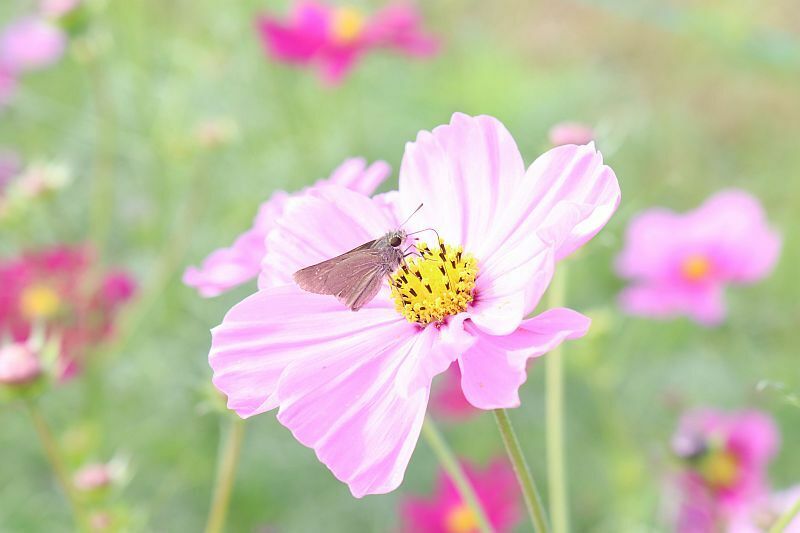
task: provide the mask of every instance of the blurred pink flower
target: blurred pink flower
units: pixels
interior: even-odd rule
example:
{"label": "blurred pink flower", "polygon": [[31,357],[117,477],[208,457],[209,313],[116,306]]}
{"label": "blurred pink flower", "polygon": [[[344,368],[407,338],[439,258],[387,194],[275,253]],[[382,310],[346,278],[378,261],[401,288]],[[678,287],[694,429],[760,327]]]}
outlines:
{"label": "blurred pink flower", "polygon": [[20,19],[5,27],[0,37],[0,63],[8,73],[18,73],[45,68],[57,62],[63,54],[66,44],[66,36],[60,29],[43,18],[33,17]]}
{"label": "blurred pink flower", "polygon": [[30,383],[37,379],[42,373],[42,367],[38,355],[34,352],[32,348],[25,343],[13,342],[0,347],[0,385],[21,385]]}
{"label": "blurred pink flower", "polygon": [[632,280],[632,285],[622,292],[620,299],[623,310],[632,314],[662,318],[685,315],[704,325],[716,325],[725,318],[724,289],[728,283],[752,283],[764,278],[771,272],[778,258],[782,239],[768,224],[764,210],[756,198],[741,190],[726,190],[716,194],[695,210],[680,214],[661,208],[650,209],[636,216],[627,227],[625,247],[617,259],[617,271],[623,277]]}
{"label": "blurred pink flower", "polygon": [[[285,277],[299,269],[334,256],[392,230],[421,204],[425,206],[406,223],[407,232],[435,228],[442,240],[416,245],[418,255],[396,272],[373,300],[354,313],[334,297],[309,293],[292,284],[264,288],[233,307],[213,333],[210,361],[216,386],[228,396],[228,406],[244,418],[279,407],[278,418],[300,442],[315,449],[318,457],[357,496],[391,491],[399,485],[419,435],[433,378],[457,360],[462,374],[462,388],[468,401],[480,409],[519,406],[518,389],[526,379],[525,362],[586,333],[590,320],[575,311],[557,307],[527,320],[550,282],[556,263],[587,242],[602,228],[618,206],[620,191],[615,175],[592,145],[560,147],[543,154],[526,170],[515,141],[501,123],[492,117],[455,114],[449,124],[419,134],[415,142],[407,144],[400,172],[399,191],[373,199],[340,187],[317,188],[305,195],[288,200],[282,216],[268,237],[268,250],[263,263],[266,273],[283,272]],[[418,234],[432,240],[432,231]]]}
{"label": "blurred pink flower", "polygon": [[314,1],[296,1],[287,22],[270,15],[263,15],[258,18],[257,25],[266,52],[275,60],[287,63],[318,68],[324,82],[331,85],[339,83],[363,54],[372,49],[381,48],[390,48],[412,56],[427,57],[435,54],[438,49],[436,40],[422,32],[419,16],[413,7],[406,5],[388,6],[369,19],[355,7],[336,7]]}
{"label": "blurred pink flower", "polygon": [[554,146],[558,146],[571,144],[582,145],[593,141],[595,136],[594,131],[591,127],[583,123],[571,122],[562,122],[552,127],[549,132],[549,137],[550,143]]}
{"label": "blurred pink flower", "polygon": [[466,398],[461,387],[461,373],[458,364],[454,363],[442,374],[438,384],[434,386],[431,392],[430,405],[433,412],[441,416],[454,419],[463,419],[479,412]]}
{"label": "blurred pink flower", "polygon": [[[200,268],[188,267],[183,276],[184,284],[196,288],[203,297],[216,296],[236,286],[256,278],[261,268],[261,262],[266,252],[265,241],[267,235],[283,212],[286,202],[292,195],[283,191],[276,191],[266,202],[262,203],[251,228],[239,236],[231,247],[218,249],[207,257]],[[383,161],[378,161],[368,166],[363,158],[352,158],[347,160],[334,170],[328,179],[319,180],[314,186],[339,185],[369,196],[386,178],[390,172],[389,166]],[[294,195],[300,195],[310,189],[306,188]]]}
{"label": "blurred pink flower", "polygon": [[[444,472],[440,470],[435,492],[431,497],[425,498],[409,496],[401,500],[402,531],[409,533],[478,533],[478,524],[473,512],[462,500],[453,482]],[[493,531],[500,533],[511,532],[521,517],[518,486],[513,469],[504,460],[496,459],[484,471],[478,471],[468,464],[463,464],[464,471],[475,491]]]}
{"label": "blurred pink flower", "polygon": [[[28,340],[33,323],[45,325],[48,334],[57,335],[61,341],[58,375],[62,378],[72,377],[79,370],[87,349],[103,341],[112,333],[114,321],[120,308],[132,295],[134,281],[120,273],[97,278],[96,258],[88,247],[61,245],[0,261],[0,334],[11,334],[16,341]],[[118,289],[121,284],[127,285],[125,290]],[[109,292],[108,284],[116,287]]]}
{"label": "blurred pink flower", "polygon": [[703,531],[715,531],[714,527],[726,524],[735,516],[747,511],[769,493],[766,472],[768,464],[778,450],[779,438],[777,428],[769,415],[756,411],[741,411],[728,413],[711,410],[698,410],[687,413],[680,422],[678,430],[673,440],[673,448],[677,455],[684,460],[685,468],[678,478],[682,499],[678,530],[682,533],[691,533]]}

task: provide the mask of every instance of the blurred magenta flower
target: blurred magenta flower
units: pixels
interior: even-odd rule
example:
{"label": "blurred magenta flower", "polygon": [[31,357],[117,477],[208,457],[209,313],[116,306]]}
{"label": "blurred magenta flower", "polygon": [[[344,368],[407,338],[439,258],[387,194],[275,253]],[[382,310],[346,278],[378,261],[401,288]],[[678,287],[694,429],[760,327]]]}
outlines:
{"label": "blurred magenta flower", "polygon": [[[402,531],[409,533],[478,533],[478,523],[470,507],[463,502],[453,482],[445,472],[440,471],[435,491],[431,497],[424,498],[409,496],[401,500]],[[490,524],[496,533],[510,533],[521,517],[521,509],[517,482],[513,469],[503,459],[497,459],[481,472],[466,463],[462,465],[465,473],[472,485]]]}
{"label": "blurred magenta flower", "polygon": [[766,414],[756,411],[723,412],[711,410],[698,410],[687,413],[680,422],[678,430],[673,440],[673,450],[684,462],[685,468],[681,473],[678,480],[682,498],[678,530],[683,533],[705,531],[715,531],[734,517],[750,509],[768,494],[766,474],[768,464],[777,451],[779,443],[778,431],[772,419]]}
{"label": "blurred magenta flower", "polygon": [[632,280],[632,285],[622,292],[620,299],[623,309],[631,314],[662,318],[685,315],[704,325],[716,325],[725,318],[724,289],[728,283],[752,283],[764,278],[771,272],[778,258],[782,239],[768,224],[764,210],[756,198],[744,191],[731,189],[717,193],[695,210],[682,214],[661,208],[650,209],[636,216],[627,227],[625,247],[617,259],[617,271],[623,277]]}
{"label": "blurred magenta flower", "polygon": [[463,419],[479,412],[466,398],[461,387],[461,373],[458,364],[454,363],[442,374],[438,384],[434,386],[431,392],[430,405],[433,412],[441,416],[454,419]]}
{"label": "blurred magenta flower", "polygon": [[56,335],[61,341],[58,374],[62,379],[70,377],[79,370],[87,349],[103,341],[112,333],[114,321],[123,303],[127,302],[133,294],[135,285],[130,277],[120,272],[98,276],[96,258],[88,246],[59,245],[51,248],[23,254],[17,257],[0,261],[0,332],[10,335],[19,342],[29,338],[34,324],[43,325],[49,335]]}
{"label": "blurred magenta flower", "polygon": [[[266,252],[265,239],[283,212],[287,201],[292,195],[283,191],[276,191],[266,202],[262,203],[251,228],[239,236],[231,247],[218,249],[207,257],[200,268],[188,267],[183,276],[183,281],[186,285],[196,288],[203,297],[213,297],[257,277],[261,269],[261,262]],[[334,170],[329,178],[318,181],[313,187],[332,185],[346,187],[366,195],[371,195],[390,173],[390,168],[384,161],[377,161],[368,166],[363,158],[352,158],[347,160]],[[291,271],[281,279],[290,279]],[[295,195],[300,195],[310,189],[306,188]]]}
{"label": "blurred magenta flower", "polygon": [[45,68],[57,62],[63,54],[66,46],[66,36],[59,28],[46,20],[38,17],[26,17],[18,20],[5,27],[0,35],[0,65],[8,72],[13,74]]}
{"label": "blurred magenta flower", "polygon": [[32,347],[27,343],[21,342],[12,342],[4,345],[0,346],[0,385],[14,386],[25,385],[29,384],[37,380],[42,373],[42,367],[39,357]]}
{"label": "blurred magenta flower", "polygon": [[324,82],[333,85],[339,83],[363,54],[372,49],[389,48],[410,56],[427,57],[435,54],[438,49],[437,41],[422,31],[419,15],[411,5],[395,5],[386,7],[369,18],[356,8],[348,6],[336,7],[323,3],[305,0],[296,2],[287,22],[270,15],[261,15],[256,22],[266,51],[275,61],[318,68]]}
{"label": "blurred magenta flower", "polygon": [[549,134],[550,143],[554,146],[558,146],[572,144],[580,145],[587,144],[593,141],[595,134],[593,129],[589,126],[585,124],[576,122],[563,122],[557,124],[550,129]]}
{"label": "blurred magenta flower", "polygon": [[434,227],[441,241],[424,232],[430,243],[417,244],[418,255],[396,272],[373,300],[354,313],[333,297],[307,293],[294,284],[267,286],[233,307],[213,333],[210,361],[216,386],[228,396],[228,406],[244,418],[279,407],[278,418],[300,442],[315,449],[318,457],[357,496],[391,491],[399,485],[421,429],[433,377],[458,360],[464,394],[473,405],[482,409],[519,406],[518,389],[526,378],[526,361],[586,333],[590,320],[571,309],[554,308],[528,319],[551,280],[556,263],[593,238],[613,214],[621,197],[617,180],[593,145],[557,147],[541,156],[526,170],[515,141],[501,123],[492,117],[455,114],[449,124],[421,134],[406,146],[399,178],[399,191],[374,198],[336,186],[312,189],[308,194],[287,200],[282,216],[268,236],[263,268],[267,277],[287,276],[301,268],[335,256],[396,228],[423,202],[423,208],[404,226],[408,232]]}

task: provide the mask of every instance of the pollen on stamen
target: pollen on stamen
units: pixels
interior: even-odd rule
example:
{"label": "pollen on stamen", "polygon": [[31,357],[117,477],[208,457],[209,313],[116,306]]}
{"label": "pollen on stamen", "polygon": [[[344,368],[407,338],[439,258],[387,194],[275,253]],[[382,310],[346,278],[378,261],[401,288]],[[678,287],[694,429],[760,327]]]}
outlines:
{"label": "pollen on stamen", "polygon": [[399,271],[391,276],[391,292],[397,310],[410,322],[424,325],[443,322],[446,318],[464,311],[473,300],[473,294],[477,272],[477,261],[470,253],[464,253],[462,247],[453,247],[440,241],[437,249],[431,250],[425,243],[417,246],[418,257],[413,258]]}

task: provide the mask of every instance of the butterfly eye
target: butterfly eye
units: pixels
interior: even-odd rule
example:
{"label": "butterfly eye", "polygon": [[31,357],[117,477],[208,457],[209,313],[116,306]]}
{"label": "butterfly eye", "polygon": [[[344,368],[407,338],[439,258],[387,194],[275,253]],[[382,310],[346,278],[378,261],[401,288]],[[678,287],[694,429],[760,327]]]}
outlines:
{"label": "butterfly eye", "polygon": [[397,236],[393,236],[390,240],[389,243],[392,247],[396,248],[400,246],[402,242],[401,238]]}

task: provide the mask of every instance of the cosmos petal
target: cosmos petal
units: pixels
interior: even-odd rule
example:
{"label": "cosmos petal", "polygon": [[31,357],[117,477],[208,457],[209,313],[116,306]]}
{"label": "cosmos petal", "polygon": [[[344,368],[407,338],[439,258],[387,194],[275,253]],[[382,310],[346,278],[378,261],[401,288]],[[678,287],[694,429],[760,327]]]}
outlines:
{"label": "cosmos petal", "polygon": [[262,269],[265,274],[260,279],[260,288],[284,284],[294,283],[291,277],[293,273],[300,269],[337,256],[376,238],[397,227],[398,222],[394,218],[393,213],[380,203],[354,191],[331,185],[323,188],[317,188],[304,195],[292,198],[287,202],[282,217],[277,220],[274,228],[267,237],[267,251],[262,263]]}
{"label": "cosmos petal", "polygon": [[354,313],[343,307],[335,298],[307,293],[292,285],[262,290],[247,298],[232,308],[219,326],[212,331],[212,345],[208,360],[214,372],[213,382],[228,398],[228,406],[245,418],[277,407],[277,383],[285,368],[293,361],[303,356],[318,345],[330,348],[339,344],[357,343],[372,336],[372,329],[399,320],[396,312],[390,308],[366,308]]}
{"label": "cosmos petal", "polygon": [[510,134],[498,120],[487,116],[471,117],[457,112],[449,124],[419,133],[415,142],[407,143],[400,170],[399,187],[403,209],[410,213],[422,202],[425,206],[409,224],[409,229],[413,231],[434,227],[446,242],[456,245],[464,245],[464,249],[480,259],[487,256],[488,238],[501,210],[509,203],[524,174],[524,165],[517,146]]}
{"label": "cosmos petal", "polygon": [[496,336],[488,335],[478,328],[468,326],[468,331],[474,335],[477,339],[473,347],[462,354],[459,360],[462,377],[462,388],[467,399],[474,406],[483,409],[510,408],[520,406],[518,389],[526,379],[526,364],[528,359],[540,356],[552,350],[565,340],[579,338],[587,332],[590,324],[590,319],[572,310],[564,308],[554,308],[532,318],[525,320],[514,333],[504,336]]}

